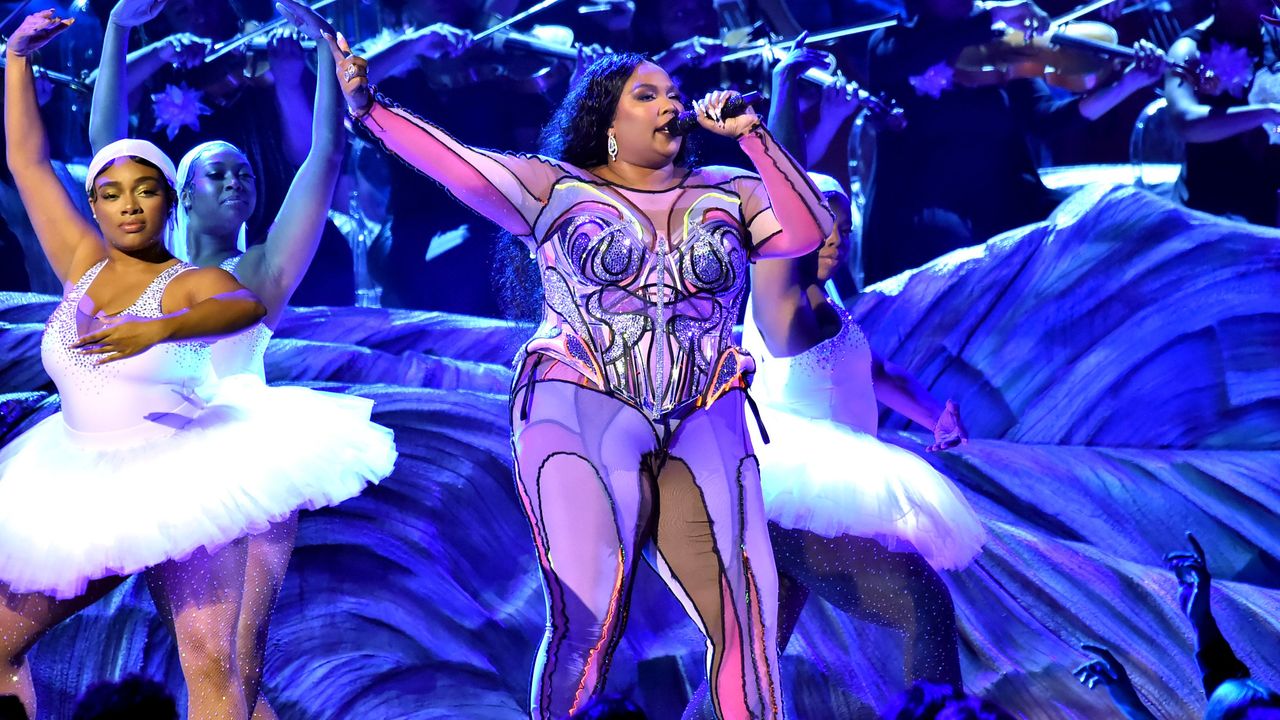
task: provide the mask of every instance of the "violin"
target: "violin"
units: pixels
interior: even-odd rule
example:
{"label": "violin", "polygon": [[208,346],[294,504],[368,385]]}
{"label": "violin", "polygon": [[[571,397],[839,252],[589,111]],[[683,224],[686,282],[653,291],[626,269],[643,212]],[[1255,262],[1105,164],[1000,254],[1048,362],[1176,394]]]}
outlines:
{"label": "violin", "polygon": [[[1131,61],[1138,55],[1134,49],[1117,43],[1118,35],[1114,28],[1102,22],[1078,21],[1067,24],[1054,24],[1048,34],[1032,37],[1021,31],[1010,30],[994,42],[964,49],[955,65],[955,82],[971,87],[1001,84],[1011,80],[1041,77],[1050,85],[1078,94],[1090,91],[1105,83],[1118,68],[1119,61]],[[1213,81],[1212,73],[1199,64],[1169,63],[1169,67],[1175,74],[1188,80],[1197,88],[1208,87]]]}
{"label": "violin", "polygon": [[573,30],[564,26],[535,26],[533,32],[526,33],[503,28],[490,34],[477,35],[461,58],[453,58],[431,78],[445,88],[460,87],[477,83],[500,82],[509,86],[513,93],[544,94],[566,79],[578,56],[581,45],[573,41]]}
{"label": "violin", "polygon": [[[472,47],[486,47],[492,50],[494,57],[491,63],[454,63],[453,74],[436,78],[449,87],[496,80],[501,80],[513,85],[516,92],[543,94],[566,76],[566,69],[576,62],[581,45],[574,42],[572,29],[564,26],[535,26],[533,33],[522,33],[509,29],[514,25],[557,4],[563,0],[542,0],[529,8],[478,33],[472,39]],[[506,53],[511,50],[519,50],[525,55],[524,62],[516,61]],[[528,56],[553,62],[527,63]]]}
{"label": "violin", "polygon": [[[858,83],[846,80],[837,74],[835,56],[826,52],[827,68],[808,68],[800,77],[823,88],[834,87],[843,87],[848,95],[856,101],[859,111],[865,111],[871,121],[884,128],[895,132],[904,129],[907,123],[905,113],[894,100],[883,94],[877,96],[862,88]],[[895,17],[869,23],[836,29],[812,35],[806,31],[789,40],[768,39],[742,44],[722,57],[722,62],[760,58],[779,62],[791,51],[798,46],[807,46],[811,44],[826,43],[896,25],[899,21]]]}
{"label": "violin", "polygon": [[[1041,77],[1050,85],[1075,93],[1088,92],[1103,84],[1117,68],[1117,61],[1134,59],[1138,53],[1131,48],[1118,44],[1118,32],[1108,24],[1094,21],[1077,21],[1080,17],[1111,4],[1114,0],[1095,0],[1050,21],[1048,33],[1033,36],[1024,31],[1008,28],[1002,37],[990,43],[964,49],[955,63],[955,82],[971,87],[1001,84],[1011,80]],[[1213,83],[1212,75],[1201,66],[1169,63],[1170,69],[1200,89]]]}
{"label": "violin", "polygon": [[760,40],[744,44],[734,51],[721,58],[724,62],[749,59],[763,55],[773,55],[778,59],[800,44],[810,44],[825,43],[898,25],[901,21],[896,16],[868,23],[835,29],[811,35],[805,32],[790,40]]}
{"label": "violin", "polygon": [[[269,49],[271,32],[286,25],[287,19],[280,17],[257,25],[251,29],[245,30],[226,40],[214,43],[209,49],[200,65],[187,71],[190,83],[201,90],[203,98],[219,106],[225,106],[233,102],[246,87],[269,87],[275,82],[270,73]],[[317,44],[308,38],[298,38],[304,50],[314,50]],[[320,0],[310,7],[315,11],[334,3],[337,0]]]}
{"label": "violin", "polygon": [[847,95],[853,99],[857,107],[857,111],[866,112],[868,120],[885,129],[896,132],[902,131],[908,125],[904,110],[897,105],[895,101],[883,94],[877,96],[864,89],[856,82],[846,81],[840,76],[819,68],[809,68],[800,77],[822,87],[843,87]]}
{"label": "violin", "polygon": [[[52,71],[40,66],[31,65],[35,78],[44,78],[58,85],[62,85],[77,93],[87,95],[92,92],[92,88],[80,79],[60,72]],[[7,64],[4,57],[0,54],[0,69],[5,68]]]}
{"label": "violin", "polygon": [[[907,122],[904,110],[891,98],[884,94],[876,95],[864,89],[856,82],[847,80],[837,72],[836,58],[829,53],[824,53],[827,65],[826,69],[815,67],[807,68],[799,77],[823,88],[843,88],[847,96],[856,102],[857,112],[867,112],[867,118],[881,128],[896,132],[905,129]],[[809,42],[821,42],[823,35],[808,40],[803,32],[795,41],[775,45],[767,50],[751,49],[748,54],[737,57],[751,57],[762,56],[779,63],[796,46],[807,46]],[[848,35],[848,29],[839,31],[842,37]],[[861,33],[867,30],[857,29]]]}
{"label": "violin", "polygon": [[[245,49],[256,48],[266,50],[267,34],[276,29],[284,26],[287,22],[287,18],[281,17],[261,24],[251,30],[243,32],[225,41],[219,42],[214,44],[204,58],[204,63],[210,63],[230,53]],[[337,0],[322,0],[309,7],[316,11],[334,3]],[[315,49],[314,41],[304,39],[304,49]]]}

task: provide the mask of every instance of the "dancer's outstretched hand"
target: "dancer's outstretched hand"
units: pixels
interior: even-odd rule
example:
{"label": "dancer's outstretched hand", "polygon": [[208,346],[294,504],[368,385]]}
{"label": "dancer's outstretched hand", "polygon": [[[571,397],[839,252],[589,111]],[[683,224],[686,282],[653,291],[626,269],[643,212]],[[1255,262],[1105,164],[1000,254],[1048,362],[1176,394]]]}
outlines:
{"label": "dancer's outstretched hand", "polygon": [[166,4],[166,0],[120,0],[111,11],[109,17],[111,23],[124,28],[130,28],[139,26],[153,19],[160,14]]}
{"label": "dancer's outstretched hand", "polygon": [[1091,689],[1100,684],[1106,687],[1116,705],[1132,720],[1153,717],[1140,699],[1125,668],[1109,649],[1097,645],[1085,644],[1082,649],[1097,656],[1098,659],[1085,662],[1074,670],[1073,674],[1084,684]]}
{"label": "dancer's outstretched hand", "polygon": [[1170,552],[1165,555],[1164,560],[1167,567],[1174,572],[1180,585],[1179,602],[1182,609],[1197,629],[1211,618],[1210,595],[1211,577],[1208,570],[1205,552],[1192,533],[1188,531],[1186,537],[1192,552]]}
{"label": "dancer's outstretched hand", "polygon": [[947,400],[943,410],[933,428],[935,443],[925,448],[929,452],[936,452],[953,448],[968,442],[969,436],[961,418],[958,405],[953,400]]}
{"label": "dancer's outstretched hand", "polygon": [[325,34],[335,37],[338,33],[329,22],[310,7],[294,0],[278,0],[275,5],[278,12],[308,38],[317,42],[322,42]]}
{"label": "dancer's outstretched hand", "polygon": [[50,9],[28,15],[10,37],[7,46],[7,52],[16,56],[25,57],[38,50],[74,23],[74,18],[61,18],[51,9]]}

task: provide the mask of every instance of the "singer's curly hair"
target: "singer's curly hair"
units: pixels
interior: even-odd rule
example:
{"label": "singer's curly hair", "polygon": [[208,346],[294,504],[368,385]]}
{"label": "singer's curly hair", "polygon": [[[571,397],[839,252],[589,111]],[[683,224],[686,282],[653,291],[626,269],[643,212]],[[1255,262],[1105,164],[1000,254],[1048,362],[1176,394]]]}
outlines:
{"label": "singer's curly hair", "polygon": [[[591,64],[568,92],[541,133],[540,153],[584,169],[604,165],[607,161],[607,129],[612,123],[627,80],[640,64],[653,61],[643,55],[636,53],[614,53],[604,55]],[[694,162],[689,137],[685,137],[674,160],[675,166],[690,167]]]}

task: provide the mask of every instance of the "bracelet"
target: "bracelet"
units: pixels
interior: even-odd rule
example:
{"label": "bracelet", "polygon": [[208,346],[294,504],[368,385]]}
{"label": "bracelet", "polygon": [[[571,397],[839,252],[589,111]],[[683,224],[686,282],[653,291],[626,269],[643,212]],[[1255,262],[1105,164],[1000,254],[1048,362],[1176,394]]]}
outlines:
{"label": "bracelet", "polygon": [[[375,106],[381,105],[385,108],[399,107],[380,93],[376,85],[371,83],[367,85],[370,98],[370,102],[367,108],[361,113],[357,113],[348,106],[347,111],[348,116],[356,126],[368,128],[369,124],[364,122],[366,119],[370,119],[371,114]],[[385,129],[375,119],[370,122],[379,130]]]}
{"label": "bracelet", "polygon": [[348,104],[347,111],[348,116],[355,122],[361,122],[370,115],[375,104],[378,104],[382,97],[375,84],[368,82],[367,89],[370,99],[370,103],[363,113],[356,113]]}
{"label": "bracelet", "polygon": [[349,105],[347,108],[347,114],[351,119],[352,121],[361,122],[371,114],[373,107],[376,103],[371,99],[371,100],[367,108],[361,113],[356,113]]}

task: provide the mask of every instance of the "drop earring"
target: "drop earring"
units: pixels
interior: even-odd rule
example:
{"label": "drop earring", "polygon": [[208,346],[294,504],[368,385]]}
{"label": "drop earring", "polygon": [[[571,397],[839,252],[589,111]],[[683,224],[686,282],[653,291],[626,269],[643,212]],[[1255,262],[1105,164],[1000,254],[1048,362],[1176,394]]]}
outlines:
{"label": "drop earring", "polygon": [[607,150],[610,161],[616,162],[617,160],[619,150],[616,138],[613,134],[608,135]]}

